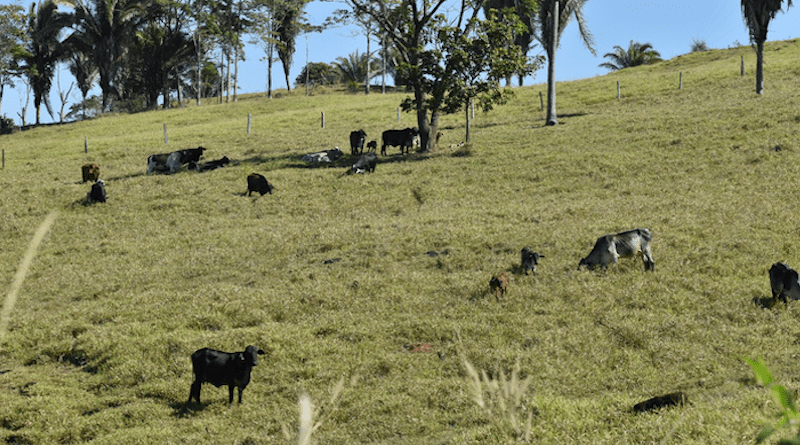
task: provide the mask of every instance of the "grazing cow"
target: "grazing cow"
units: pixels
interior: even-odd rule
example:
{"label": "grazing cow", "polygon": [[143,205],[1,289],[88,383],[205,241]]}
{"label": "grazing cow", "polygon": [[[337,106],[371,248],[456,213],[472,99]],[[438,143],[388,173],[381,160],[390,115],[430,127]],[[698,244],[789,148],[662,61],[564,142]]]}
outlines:
{"label": "grazing cow", "polygon": [[373,140],[369,142],[368,141],[367,146],[368,152],[376,152],[377,148],[377,141]]}
{"label": "grazing cow", "polygon": [[273,186],[265,177],[257,173],[251,173],[247,178],[248,189],[246,194],[250,197],[252,192],[258,192],[262,196],[267,193],[272,194]]}
{"label": "grazing cow", "polygon": [[87,203],[91,204],[97,202],[106,202],[106,193],[103,180],[98,179],[92,186],[90,191],[87,194]]}
{"label": "grazing cow", "polygon": [[536,273],[536,265],[538,265],[538,260],[545,256],[532,251],[532,249],[528,247],[524,247],[521,252],[521,266],[524,271],[525,275],[528,275],[528,271],[531,270],[535,277]]}
{"label": "grazing cow", "polygon": [[359,174],[367,172],[369,173],[374,172],[377,162],[377,155],[372,152],[368,152],[361,155],[357,163],[352,166],[351,171],[355,174]]}
{"label": "grazing cow", "polygon": [[199,147],[194,149],[188,149],[176,151],[169,153],[153,154],[148,157],[148,167],[147,174],[150,174],[154,171],[168,171],[173,174],[185,164],[192,162],[196,164],[202,155],[205,148]]}
{"label": "grazing cow", "polygon": [[366,134],[363,129],[351,132],[350,136],[351,154],[354,155],[358,154],[363,153],[364,143],[365,145]]}
{"label": "grazing cow", "polygon": [[578,268],[585,265],[588,269],[592,269],[599,265],[605,269],[611,263],[617,266],[618,257],[628,257],[638,254],[642,255],[646,270],[654,271],[654,262],[650,248],[651,234],[649,230],[645,228],[639,228],[611,235],[604,235],[597,239],[593,249],[588,256],[580,260]]}
{"label": "grazing cow", "polygon": [[190,170],[195,170],[201,172],[208,171],[223,167],[230,163],[230,159],[225,156],[219,159],[214,160],[200,164],[195,163],[197,162],[190,161],[187,168]]}
{"label": "grazing cow", "polygon": [[87,164],[82,166],[82,182],[93,181],[97,181],[99,178],[99,174],[100,172],[98,164]]}
{"label": "grazing cow", "polygon": [[769,271],[769,275],[773,298],[777,298],[787,304],[789,303],[787,297],[793,300],[800,300],[800,278],[797,271],[791,268],[786,264],[782,262],[778,262],[773,264]]}
{"label": "grazing cow", "polygon": [[406,128],[402,130],[388,130],[383,132],[382,139],[381,155],[386,155],[386,146],[399,146],[401,150],[401,154],[403,154],[405,148],[405,153],[408,154],[411,147],[413,147],[415,138],[419,135],[419,130],[415,127],[411,128]]}
{"label": "grazing cow", "polygon": [[250,382],[251,368],[257,365],[257,355],[263,355],[264,351],[251,345],[242,352],[228,353],[207,348],[199,349],[191,355],[194,378],[187,403],[190,403],[193,397],[200,405],[201,384],[206,382],[213,384],[216,388],[227,384],[229,391],[229,408],[233,401],[234,388],[238,387],[238,401],[241,405],[243,391]]}
{"label": "grazing cow", "polygon": [[502,271],[492,277],[489,283],[490,287],[490,291],[495,293],[496,299],[498,302],[501,295],[505,295],[507,289],[508,277],[506,272]]}

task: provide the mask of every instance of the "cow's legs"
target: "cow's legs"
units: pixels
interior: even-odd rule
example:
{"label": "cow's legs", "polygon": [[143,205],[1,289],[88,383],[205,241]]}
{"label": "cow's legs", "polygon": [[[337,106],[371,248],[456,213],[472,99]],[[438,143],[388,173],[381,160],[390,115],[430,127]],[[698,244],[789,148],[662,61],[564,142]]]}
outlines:
{"label": "cow's legs", "polygon": [[188,399],[187,403],[191,402],[192,398],[195,398],[198,404],[201,404],[200,399],[201,381],[197,380],[195,380],[192,384],[191,386],[189,399]]}

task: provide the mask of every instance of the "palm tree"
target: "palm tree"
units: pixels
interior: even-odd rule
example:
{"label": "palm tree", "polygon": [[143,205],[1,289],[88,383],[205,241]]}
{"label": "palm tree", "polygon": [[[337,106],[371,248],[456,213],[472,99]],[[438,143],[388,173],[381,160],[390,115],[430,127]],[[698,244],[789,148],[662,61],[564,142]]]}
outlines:
{"label": "palm tree", "polygon": [[619,46],[615,46],[613,52],[607,53],[603,57],[611,59],[611,62],[606,62],[599,65],[599,67],[608,69],[614,71],[625,68],[648,64],[661,61],[660,53],[654,50],[650,43],[646,43],[642,44],[631,40],[628,49],[626,50]]}
{"label": "palm tree", "polygon": [[[769,22],[776,16],[778,12],[782,12],[782,6],[783,0],[741,0],[741,6],[745,22],[748,27],[751,41],[756,44],[757,56],[756,83],[756,94],[763,94],[763,45],[767,38]],[[787,0],[787,9],[792,6],[792,0]]]}
{"label": "palm tree", "polygon": [[[360,53],[358,51],[351,53],[346,57],[339,57],[331,64],[341,72],[341,80],[345,83],[359,83],[363,82],[368,83],[373,78],[380,74],[380,65],[378,61],[367,53]],[[369,78],[367,78],[369,72]]]}
{"label": "palm tree", "polygon": [[548,105],[546,125],[557,125],[556,105],[555,70],[556,64],[555,57],[562,33],[573,17],[577,21],[581,37],[590,52],[594,55],[595,51],[593,47],[594,42],[593,37],[587,27],[581,10],[588,0],[540,0],[534,19],[538,32],[533,35],[542,45],[547,53],[548,65]]}
{"label": "palm tree", "polygon": [[52,0],[48,0],[43,3],[31,5],[28,24],[29,41],[25,44],[25,53],[22,57],[23,64],[22,69],[26,76],[34,96],[34,102],[36,113],[36,125],[40,125],[40,110],[43,101],[50,112],[49,93],[57,63],[64,55],[63,46],[60,41],[60,35],[63,29],[71,24],[71,18],[68,14],[60,13],[56,4]]}
{"label": "palm tree", "polygon": [[108,107],[111,96],[121,97],[120,90],[122,82],[123,64],[129,45],[139,24],[139,19],[143,17],[144,9],[140,0],[61,0],[76,7],[75,18],[76,32],[69,38],[82,41],[75,46],[85,48],[90,51],[89,58],[94,62],[99,74],[99,83],[102,93],[102,105],[104,112]]}

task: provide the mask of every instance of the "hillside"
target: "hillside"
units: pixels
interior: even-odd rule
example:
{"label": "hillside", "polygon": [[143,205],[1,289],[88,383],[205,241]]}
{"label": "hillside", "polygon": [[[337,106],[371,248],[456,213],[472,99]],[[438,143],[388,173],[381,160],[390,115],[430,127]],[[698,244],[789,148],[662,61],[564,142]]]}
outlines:
{"label": "hillside", "polygon": [[[510,425],[475,404],[465,361],[496,379],[518,370],[530,382],[518,412],[522,423],[531,415],[531,443],[675,444],[752,443],[763,425],[780,411],[765,389],[757,385],[743,357],[762,358],[780,383],[797,392],[800,303],[772,305],[767,270],[778,260],[800,269],[800,227],[794,220],[800,198],[799,98],[800,40],[767,44],[764,96],[755,96],[754,53],[750,47],[694,53],[653,65],[558,85],[559,126],[546,128],[538,97],[544,86],[518,88],[511,103],[475,117],[470,147],[456,147],[464,139],[463,113],[442,119],[443,138],[436,153],[403,157],[392,147],[371,175],[344,175],[349,157],[331,168],[307,166],[299,156],[337,146],[348,152],[348,132],[362,128],[375,140],[383,130],[415,125],[411,114],[396,115],[403,94],[294,94],[272,99],[250,95],[232,103],[122,115],[0,136],[6,167],[0,171],[1,208],[0,289],[9,289],[36,229],[50,212],[58,213],[32,264],[12,311],[0,354],[0,437],[7,443],[132,443],[253,444],[286,443],[281,427],[296,430],[299,396],[306,391],[322,410],[322,423],[314,434],[317,443],[496,444],[512,442]],[[239,405],[227,408],[227,389],[203,385],[202,404],[186,404],[192,379],[190,354],[201,347],[240,352],[251,343],[265,350]],[[621,259],[617,271],[576,270],[600,235],[643,226],[652,231],[655,273],[645,272],[640,259]],[[205,160],[229,156],[232,165],[211,172],[145,175],[148,154],[206,146]],[[107,204],[81,205],[90,185],[81,183],[80,165],[97,162],[108,193]],[[652,413],[631,413],[634,403],[675,391],[686,392],[689,404]],[[245,197],[246,177],[251,171],[264,174],[276,187],[273,195]],[[543,254],[536,276],[519,273],[520,249],[526,245]],[[489,277],[502,269],[510,274],[509,291],[499,302],[489,292]],[[334,405],[328,398],[341,377],[346,383]],[[741,56],[749,67],[746,76],[738,74]],[[421,353],[406,347],[424,343]]]}

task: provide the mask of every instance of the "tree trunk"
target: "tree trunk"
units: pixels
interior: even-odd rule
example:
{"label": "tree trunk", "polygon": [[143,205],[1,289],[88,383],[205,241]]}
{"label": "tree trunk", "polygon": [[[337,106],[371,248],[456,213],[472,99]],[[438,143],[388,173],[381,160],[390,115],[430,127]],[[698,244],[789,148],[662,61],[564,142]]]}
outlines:
{"label": "tree trunk", "polygon": [[552,34],[550,37],[549,48],[547,48],[548,56],[548,107],[546,121],[546,126],[557,125],[556,104],[556,92],[555,69],[556,65],[555,58],[556,52],[558,45],[558,10],[558,1],[554,1],[554,9],[552,13]]}
{"label": "tree trunk", "polygon": [[470,108],[471,100],[468,100],[465,107],[466,115],[466,123],[465,128],[466,126],[465,144],[470,142],[470,126],[471,122],[470,117]]}
{"label": "tree trunk", "polygon": [[273,58],[273,47],[271,43],[267,46],[269,46],[267,58],[268,58],[267,86],[267,97],[272,99],[272,80]]}
{"label": "tree trunk", "polygon": [[233,101],[236,102],[238,101],[237,91],[238,87],[238,68],[239,50],[239,46],[237,42],[234,54],[235,54],[234,67],[235,71],[233,81]]}
{"label": "tree trunk", "polygon": [[756,41],[757,49],[757,56],[756,79],[756,93],[760,95],[763,94],[764,81],[763,70],[763,58],[764,40]]}
{"label": "tree trunk", "polygon": [[365,90],[365,94],[369,96],[370,88],[370,58],[371,60],[370,53],[370,33],[367,29],[367,39],[366,62],[366,71]]}

